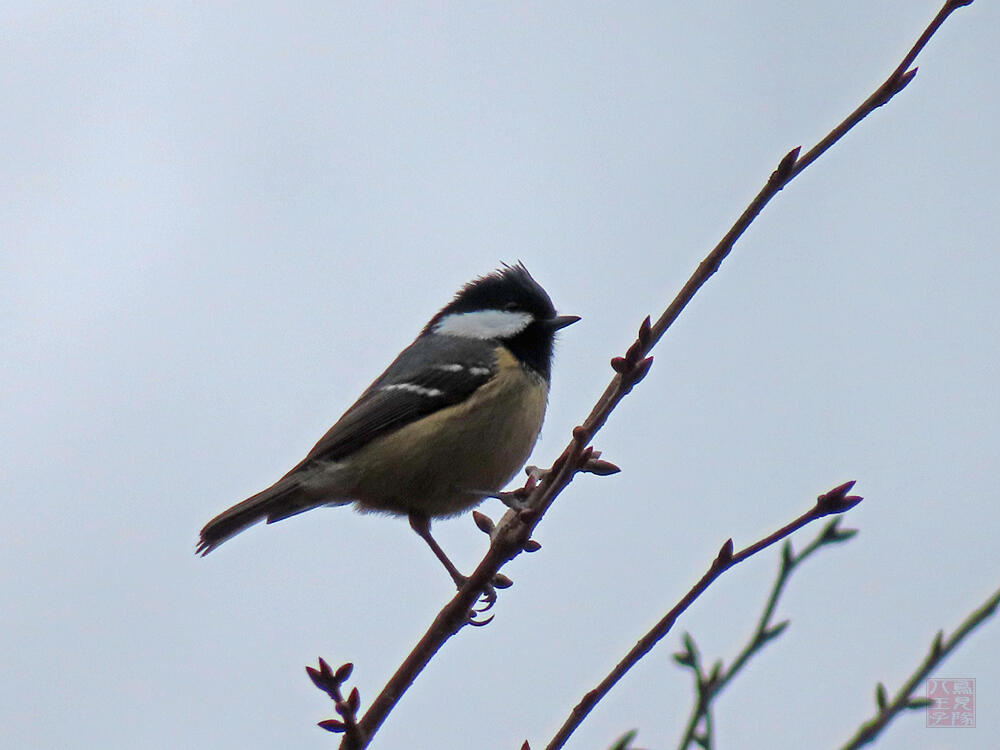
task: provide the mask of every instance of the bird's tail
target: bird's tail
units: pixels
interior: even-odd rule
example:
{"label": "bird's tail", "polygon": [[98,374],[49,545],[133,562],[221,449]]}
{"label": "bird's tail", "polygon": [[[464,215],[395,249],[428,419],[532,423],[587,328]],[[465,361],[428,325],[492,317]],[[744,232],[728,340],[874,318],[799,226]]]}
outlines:
{"label": "bird's tail", "polygon": [[287,475],[275,484],[226,510],[208,522],[200,532],[200,540],[195,552],[204,556],[233,536],[247,528],[263,520],[271,523],[324,504],[302,488],[296,478]]}

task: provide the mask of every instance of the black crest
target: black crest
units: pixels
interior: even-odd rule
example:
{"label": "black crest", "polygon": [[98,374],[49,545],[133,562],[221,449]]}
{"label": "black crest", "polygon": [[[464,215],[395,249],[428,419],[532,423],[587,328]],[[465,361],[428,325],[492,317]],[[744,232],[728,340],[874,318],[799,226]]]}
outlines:
{"label": "black crest", "polygon": [[425,328],[425,332],[429,331],[444,317],[451,314],[481,310],[510,310],[530,313],[538,322],[555,317],[556,311],[548,294],[533,278],[521,262],[514,265],[504,264],[500,269],[472,281],[462,287],[451,302],[438,313]]}

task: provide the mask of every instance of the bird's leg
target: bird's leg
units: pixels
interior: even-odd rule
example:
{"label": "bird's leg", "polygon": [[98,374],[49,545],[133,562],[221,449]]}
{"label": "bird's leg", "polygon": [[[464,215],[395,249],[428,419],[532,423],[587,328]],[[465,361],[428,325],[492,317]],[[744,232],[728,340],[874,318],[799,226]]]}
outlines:
{"label": "bird's leg", "polygon": [[[430,529],[431,522],[429,517],[416,511],[410,511],[408,516],[411,528],[425,541],[438,559],[444,566],[455,583],[459,590],[469,578],[463,575],[451,561],[441,547],[432,536]],[[488,583],[484,593],[485,607],[479,611],[484,611],[492,607],[497,598],[496,589]]]}
{"label": "bird's leg", "polygon": [[460,573],[456,567],[433,537],[430,530],[430,517],[415,511],[410,511],[409,520],[411,527],[428,545],[435,555],[444,566],[455,583],[457,588],[461,587],[468,578]]}

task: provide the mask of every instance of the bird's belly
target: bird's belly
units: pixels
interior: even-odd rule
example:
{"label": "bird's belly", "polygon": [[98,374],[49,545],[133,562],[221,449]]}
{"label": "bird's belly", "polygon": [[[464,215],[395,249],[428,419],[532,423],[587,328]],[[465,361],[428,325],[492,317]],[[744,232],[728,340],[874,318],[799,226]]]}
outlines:
{"label": "bird's belly", "polygon": [[[474,393],[466,402],[444,409],[375,441],[358,452],[356,465],[365,466],[365,471],[357,475],[353,494],[360,509],[404,514],[415,510],[430,516],[454,515],[478,504],[488,495],[500,491],[525,463],[535,443],[544,417],[547,392],[544,382],[517,366],[503,370],[490,382]],[[520,403],[520,409],[507,409],[511,403]],[[525,389],[524,378],[533,379]]]}

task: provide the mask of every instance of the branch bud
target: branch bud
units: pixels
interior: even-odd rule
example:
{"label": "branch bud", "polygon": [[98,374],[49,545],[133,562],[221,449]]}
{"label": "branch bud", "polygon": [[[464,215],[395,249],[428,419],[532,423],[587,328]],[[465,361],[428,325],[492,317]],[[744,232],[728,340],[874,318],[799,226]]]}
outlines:
{"label": "branch bud", "polygon": [[888,698],[886,689],[883,683],[879,682],[876,687],[875,695],[877,706],[880,712],[884,712],[888,703]]}
{"label": "branch bud", "polygon": [[580,471],[587,473],[591,473],[600,476],[605,476],[612,475],[621,471],[620,467],[608,461],[597,459],[591,459],[581,466]]}
{"label": "branch bud", "polygon": [[638,340],[645,349],[650,343],[652,338],[651,331],[651,320],[650,316],[646,316],[639,328],[638,335]]}
{"label": "branch bud", "polygon": [[786,154],[781,160],[775,171],[772,175],[772,180],[781,182],[783,183],[789,179],[797,161],[800,153],[801,147],[795,147]]}
{"label": "branch bud", "polygon": [[733,541],[730,537],[722,546],[714,562],[714,565],[719,566],[727,566],[732,563],[733,555]]}
{"label": "branch bud", "polygon": [[339,667],[334,675],[334,679],[338,684],[342,684],[348,680],[353,670],[353,663],[345,663]]}
{"label": "branch bud", "polygon": [[473,512],[473,519],[479,530],[488,535],[492,535],[495,528],[495,525],[491,518],[477,510]]}
{"label": "branch bud", "polygon": [[860,496],[854,496],[846,494],[852,489],[856,482],[853,480],[842,484],[821,495],[817,499],[817,509],[820,515],[826,515],[845,512],[855,506],[864,499]]}

